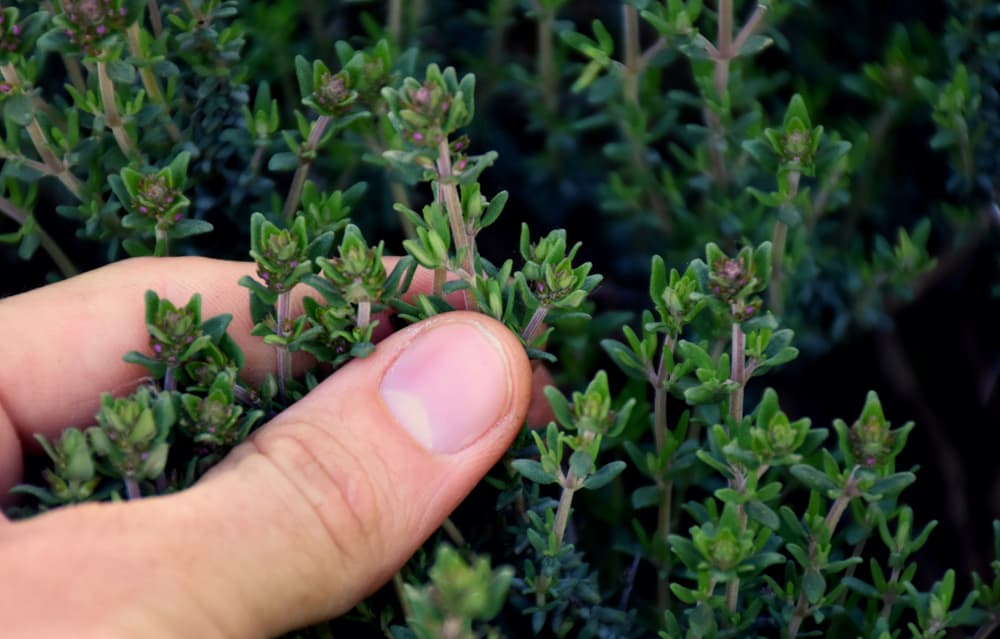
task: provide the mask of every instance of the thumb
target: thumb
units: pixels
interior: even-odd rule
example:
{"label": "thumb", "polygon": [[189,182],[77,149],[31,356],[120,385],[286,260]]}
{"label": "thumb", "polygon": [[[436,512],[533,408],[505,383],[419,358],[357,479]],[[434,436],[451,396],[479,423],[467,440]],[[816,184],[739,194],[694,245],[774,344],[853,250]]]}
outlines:
{"label": "thumb", "polygon": [[[108,565],[120,566],[119,592],[92,593],[111,615],[113,630],[145,636],[270,636],[341,614],[384,583],[430,535],[501,456],[523,423],[531,392],[531,370],[518,339],[498,322],[476,313],[454,312],[432,318],[391,335],[368,358],[351,362],[254,435],[192,489],[176,495],[123,505],[102,505],[123,519],[109,541],[105,531],[102,588],[118,577],[108,577]],[[101,508],[75,508],[78,517],[100,517]],[[79,539],[86,526],[79,521],[73,525],[77,547],[90,543]],[[56,520],[58,512],[38,519]],[[94,558],[93,544],[85,555]]]}

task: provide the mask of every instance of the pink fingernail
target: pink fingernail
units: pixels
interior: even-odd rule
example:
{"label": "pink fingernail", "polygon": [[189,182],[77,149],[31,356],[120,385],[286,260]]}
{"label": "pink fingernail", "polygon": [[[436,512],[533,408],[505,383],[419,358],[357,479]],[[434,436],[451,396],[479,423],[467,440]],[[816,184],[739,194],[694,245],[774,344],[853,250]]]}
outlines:
{"label": "pink fingernail", "polygon": [[511,387],[509,362],[497,339],[486,329],[473,321],[452,321],[442,323],[421,333],[408,345],[386,373],[380,387],[381,398],[400,424],[413,438],[430,451],[437,453],[454,453],[464,448],[497,423],[509,406]]}

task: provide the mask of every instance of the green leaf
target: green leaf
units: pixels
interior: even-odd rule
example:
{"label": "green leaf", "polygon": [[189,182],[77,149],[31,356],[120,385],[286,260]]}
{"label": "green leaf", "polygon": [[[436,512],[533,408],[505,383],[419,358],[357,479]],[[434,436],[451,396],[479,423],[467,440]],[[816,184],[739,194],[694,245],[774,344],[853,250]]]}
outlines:
{"label": "green leaf", "polygon": [[277,172],[285,172],[295,170],[299,164],[299,160],[296,154],[291,152],[280,152],[272,155],[268,162],[268,169]]}
{"label": "green leaf", "polygon": [[900,473],[895,473],[886,477],[876,480],[866,492],[868,494],[882,496],[892,496],[897,494],[914,482],[916,478],[914,474],[909,472],[902,472]]}
{"label": "green leaf", "polygon": [[114,82],[122,84],[131,84],[135,81],[136,75],[136,70],[134,66],[121,60],[117,60],[110,62],[107,66],[108,75]]}
{"label": "green leaf", "polygon": [[297,55],[294,60],[296,76],[300,93],[300,97],[304,99],[310,96],[313,92],[312,79],[312,66],[307,59],[300,55]]}
{"label": "green leaf", "polygon": [[584,450],[577,450],[572,455],[569,461],[570,471],[578,478],[582,478],[586,477],[592,473],[594,469],[594,459],[588,451]]}
{"label": "green leaf", "polygon": [[595,490],[603,487],[609,483],[625,470],[627,464],[622,461],[613,461],[603,467],[584,481],[583,487],[590,490]]}
{"label": "green leaf", "polygon": [[19,246],[17,253],[19,258],[25,261],[30,260],[39,246],[40,244],[40,236],[36,233],[25,233]]}
{"label": "green leaf", "polygon": [[123,360],[128,363],[137,364],[147,368],[152,376],[158,378],[162,378],[166,370],[166,364],[145,355],[137,351],[130,351],[123,356]]}
{"label": "green leaf", "polygon": [[512,467],[523,476],[530,481],[540,484],[546,484],[555,483],[559,480],[555,474],[545,471],[541,463],[536,460],[530,459],[519,459],[512,462]]}
{"label": "green leaf", "polygon": [[759,52],[773,44],[773,40],[769,37],[757,34],[749,36],[743,46],[737,54],[739,56],[748,56],[753,55]]}
{"label": "green leaf", "polygon": [[743,504],[746,500],[746,496],[731,488],[725,487],[717,489],[714,493],[714,496],[723,503],[730,503],[738,505]]}
{"label": "green leaf", "polygon": [[375,352],[375,345],[371,342],[359,342],[352,345],[350,352],[351,356],[360,359],[365,358]]}
{"label": "green leaf", "polygon": [[649,373],[638,358],[633,351],[620,342],[612,339],[603,339],[600,344],[610,358],[628,377],[642,381],[649,381]]}
{"label": "green leaf", "polygon": [[880,601],[882,597],[881,593],[873,586],[855,577],[845,576],[840,579],[840,583],[847,587],[850,590],[865,597],[878,601]]}
{"label": "green leaf", "polygon": [[780,526],[780,520],[776,512],[764,503],[758,500],[751,500],[745,503],[746,512],[751,519],[772,530],[777,530]]}
{"label": "green leaf", "polygon": [[801,587],[809,603],[814,604],[818,603],[822,598],[826,590],[826,582],[824,576],[817,570],[809,568],[803,576]]}
{"label": "green leaf", "polygon": [[650,485],[638,488],[632,493],[631,500],[632,507],[636,510],[658,505],[661,499],[662,491],[658,485]]}
{"label": "green leaf", "polygon": [[24,484],[13,487],[9,492],[15,494],[26,494],[34,497],[44,504],[52,506],[60,503],[60,500],[49,491],[41,487]]}
{"label": "green leaf", "polygon": [[30,97],[23,94],[18,94],[7,98],[4,102],[4,116],[9,119],[18,126],[25,127],[31,122],[34,117],[34,108]]}
{"label": "green leaf", "polygon": [[201,328],[204,333],[210,336],[214,342],[218,342],[225,333],[234,316],[227,313],[215,316],[203,322]]}
{"label": "green leaf", "polygon": [[209,233],[214,229],[213,225],[205,220],[201,220],[184,218],[177,222],[169,231],[169,236],[174,239],[178,239],[186,237]]}
{"label": "green leaf", "polygon": [[819,491],[825,495],[829,491],[837,489],[837,484],[827,475],[815,467],[803,464],[797,464],[792,466],[790,470],[791,474],[804,484],[810,489]]}
{"label": "green leaf", "polygon": [[63,28],[56,28],[47,32],[38,38],[35,44],[40,51],[60,53],[70,53],[74,52],[74,46]]}
{"label": "green leaf", "polygon": [[170,179],[170,183],[174,188],[183,189],[185,185],[188,167],[191,155],[189,152],[185,151],[178,154],[170,163],[166,168]]}
{"label": "green leaf", "polygon": [[693,363],[697,368],[715,369],[715,363],[709,353],[703,348],[697,344],[682,339],[677,345],[677,351],[684,359]]}
{"label": "green leaf", "polygon": [[153,255],[153,250],[138,240],[129,238],[122,241],[122,245],[127,254],[131,257],[144,257]]}

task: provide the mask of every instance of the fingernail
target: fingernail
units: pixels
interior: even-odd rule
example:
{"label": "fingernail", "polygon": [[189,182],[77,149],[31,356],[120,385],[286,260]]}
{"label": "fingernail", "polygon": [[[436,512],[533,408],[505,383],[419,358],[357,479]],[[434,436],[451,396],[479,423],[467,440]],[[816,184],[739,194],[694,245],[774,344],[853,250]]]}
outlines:
{"label": "fingernail", "polygon": [[483,327],[471,321],[451,321],[429,329],[415,337],[388,370],[380,386],[381,397],[400,425],[421,445],[434,453],[454,453],[464,448],[497,423],[509,406],[511,382],[507,358],[496,338]]}

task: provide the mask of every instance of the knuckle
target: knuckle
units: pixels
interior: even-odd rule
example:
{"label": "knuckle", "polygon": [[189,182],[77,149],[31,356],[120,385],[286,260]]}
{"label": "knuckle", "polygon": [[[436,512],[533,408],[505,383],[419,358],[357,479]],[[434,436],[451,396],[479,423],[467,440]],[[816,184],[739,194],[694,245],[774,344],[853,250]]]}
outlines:
{"label": "knuckle", "polygon": [[356,451],[342,442],[325,427],[306,421],[299,421],[267,432],[255,442],[257,449],[284,477],[294,492],[319,524],[322,533],[347,561],[380,552],[383,545],[385,527],[392,515],[385,489],[385,466],[372,451]]}

